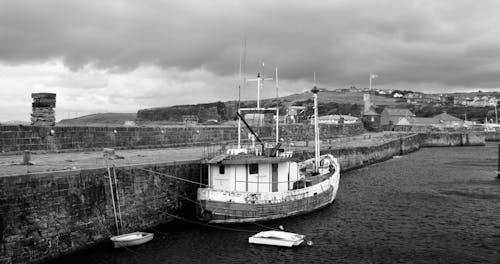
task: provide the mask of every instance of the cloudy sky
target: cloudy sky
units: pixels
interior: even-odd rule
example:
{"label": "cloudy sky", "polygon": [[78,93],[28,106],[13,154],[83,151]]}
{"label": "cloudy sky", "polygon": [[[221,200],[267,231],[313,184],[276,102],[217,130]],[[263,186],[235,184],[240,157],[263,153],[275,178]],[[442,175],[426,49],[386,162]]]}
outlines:
{"label": "cloudy sky", "polygon": [[[175,1],[63,0],[0,0],[0,120],[29,120],[31,92],[57,92],[56,117],[60,119],[96,112],[134,112],[142,108],[233,99],[238,98],[239,61],[242,44],[246,38],[246,73],[249,78],[261,71],[265,60],[265,75],[272,75],[275,67],[279,68],[280,94],[288,94],[310,89],[313,83],[313,72],[317,72],[317,81],[321,87],[336,88],[352,86],[367,87],[370,72],[380,75],[374,82],[375,87],[409,89],[430,92],[484,90],[500,88],[500,1],[496,0],[341,0],[329,1],[279,0],[228,1],[184,0]],[[242,91],[243,99],[255,98],[254,84],[249,84]],[[268,97],[275,95],[274,83],[269,82],[262,93]]]}

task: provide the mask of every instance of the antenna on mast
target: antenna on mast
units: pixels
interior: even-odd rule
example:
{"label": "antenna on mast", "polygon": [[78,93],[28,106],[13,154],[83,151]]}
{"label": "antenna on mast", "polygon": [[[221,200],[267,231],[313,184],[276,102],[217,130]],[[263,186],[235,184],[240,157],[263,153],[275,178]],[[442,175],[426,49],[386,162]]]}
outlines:
{"label": "antenna on mast", "polygon": [[262,72],[261,79],[262,77],[261,86],[262,91],[264,88],[264,81],[263,81],[265,77],[265,64],[263,60],[262,65]]}
{"label": "antenna on mast", "polygon": [[[264,78],[264,74],[262,73],[263,74],[258,73],[256,79],[249,79],[245,81],[257,81],[257,109],[260,109],[260,91],[264,86],[264,81],[270,80],[274,80],[271,78]],[[262,64],[262,68],[264,71],[264,61]]]}
{"label": "antenna on mast", "polygon": [[276,66],[276,71],[275,75],[276,81],[276,97],[278,100],[279,96],[278,91],[279,86],[278,73],[278,69]]}
{"label": "antenna on mast", "polygon": [[240,45],[239,62],[239,77],[238,94],[238,109],[240,109],[241,93],[242,74],[242,48]]}

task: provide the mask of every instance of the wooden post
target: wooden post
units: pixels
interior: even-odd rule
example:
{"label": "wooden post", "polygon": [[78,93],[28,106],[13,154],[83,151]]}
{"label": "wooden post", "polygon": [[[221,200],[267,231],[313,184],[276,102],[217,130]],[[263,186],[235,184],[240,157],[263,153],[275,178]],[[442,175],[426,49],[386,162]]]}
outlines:
{"label": "wooden post", "polygon": [[31,152],[29,150],[25,150],[23,153],[23,160],[22,165],[31,165]]}

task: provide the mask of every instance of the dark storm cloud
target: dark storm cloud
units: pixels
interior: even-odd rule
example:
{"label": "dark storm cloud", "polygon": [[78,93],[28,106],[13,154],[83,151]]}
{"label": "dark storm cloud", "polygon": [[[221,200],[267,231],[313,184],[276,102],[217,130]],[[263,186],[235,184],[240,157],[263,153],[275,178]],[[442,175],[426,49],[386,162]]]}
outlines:
{"label": "dark storm cloud", "polygon": [[333,85],[366,85],[368,73],[375,72],[381,77],[376,81],[381,84],[402,83],[438,83],[451,86],[499,86],[498,62],[500,56],[498,24],[499,4],[495,1],[426,1],[354,1],[199,1],[5,1],[0,1],[0,60],[6,63],[21,63],[40,62],[59,57],[72,69],[79,69],[88,64],[116,71],[131,70],[144,63],[153,63],[165,68],[173,67],[183,70],[204,69],[218,75],[237,74],[240,49],[243,38],[247,38],[247,72],[253,74],[260,70],[260,61],[266,61],[267,74],[276,66],[280,68],[280,76],[289,80],[312,79],[312,72],[317,72],[320,82]]}

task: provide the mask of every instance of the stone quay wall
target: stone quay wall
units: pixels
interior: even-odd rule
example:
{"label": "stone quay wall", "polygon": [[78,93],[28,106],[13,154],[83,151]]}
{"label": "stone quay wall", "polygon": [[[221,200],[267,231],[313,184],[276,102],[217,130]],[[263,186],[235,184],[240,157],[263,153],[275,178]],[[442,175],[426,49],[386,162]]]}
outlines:
{"label": "stone quay wall", "polygon": [[[76,251],[106,240],[115,230],[111,196],[106,168],[54,172],[0,177],[0,263],[31,263],[38,262]],[[194,203],[197,185],[192,183],[156,174],[152,171],[174,176],[194,182],[206,181],[203,165],[197,160],[183,162],[117,167],[118,189],[124,232],[150,228],[172,220],[172,215],[194,216]],[[470,133],[466,135],[458,133],[436,133],[434,134],[402,134],[398,137],[367,146],[342,148],[322,149],[321,154],[331,153],[339,159],[342,171],[348,171],[415,151],[422,147],[443,146],[467,146],[484,144],[484,133]],[[310,148],[295,155],[300,159],[313,157],[314,151]]]}
{"label": "stone quay wall", "polygon": [[[53,172],[35,174],[0,177],[0,263],[32,263],[39,262],[84,248],[106,239],[116,232],[107,168]],[[148,171],[154,171],[198,182],[200,174],[200,166],[198,161],[191,162],[154,164],[131,167],[117,167],[118,188],[123,224],[123,232],[145,229],[170,221],[172,215],[181,215],[185,212],[194,211],[189,200],[196,200],[196,184],[191,183],[159,175]]]}
{"label": "stone quay wall", "polygon": [[493,131],[489,132],[485,132],[486,141],[499,142],[500,142],[500,131]]}
{"label": "stone quay wall", "polygon": [[[342,171],[347,171],[363,167],[375,163],[390,159],[394,156],[404,155],[418,150],[424,147],[447,147],[470,146],[481,146],[485,145],[485,137],[483,132],[455,133],[428,133],[402,134],[399,138],[386,141],[375,145],[349,148],[340,148],[322,149],[320,154],[331,154],[338,158]],[[303,151],[302,153],[298,153],[297,156],[302,159],[310,158],[314,157],[314,152],[310,151]]]}
{"label": "stone quay wall", "polygon": [[[98,150],[105,148],[125,149],[138,148],[171,147],[199,145],[229,142],[235,142],[237,138],[237,127],[231,126],[191,126],[169,127],[67,127],[63,126],[49,127],[27,126],[0,126],[0,153],[13,153],[27,150],[36,152],[41,151],[49,152],[70,151]],[[360,122],[355,124],[333,125],[320,125],[321,137],[325,139],[343,136],[352,136],[366,132]],[[280,125],[280,137],[295,140],[314,140],[314,130],[312,125],[300,124]],[[260,137],[273,138],[275,126],[262,127],[258,132]],[[242,127],[242,138],[246,140],[248,129]]]}
{"label": "stone quay wall", "polygon": [[485,145],[486,137],[484,132],[472,132],[464,133],[455,132],[451,133],[421,133],[420,135],[423,141],[422,143],[424,147],[434,147],[457,146],[480,146]]}

